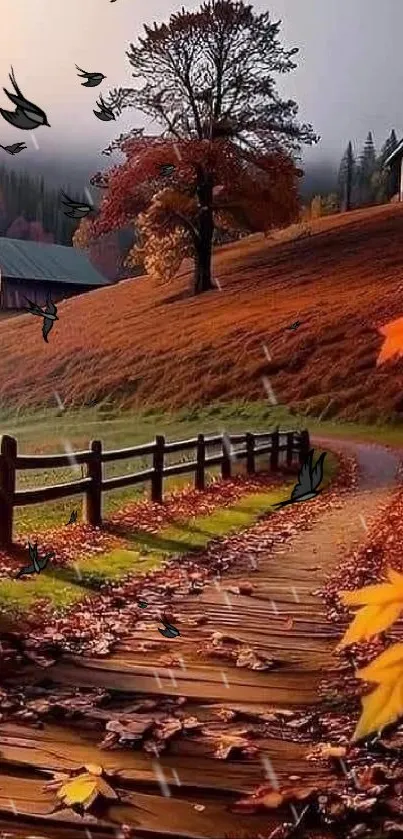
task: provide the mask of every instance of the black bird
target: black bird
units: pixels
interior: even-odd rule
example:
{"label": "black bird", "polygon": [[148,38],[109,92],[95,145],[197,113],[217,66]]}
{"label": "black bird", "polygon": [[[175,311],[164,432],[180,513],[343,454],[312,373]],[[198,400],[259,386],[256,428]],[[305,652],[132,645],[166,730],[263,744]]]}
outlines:
{"label": "black bird", "polygon": [[169,163],[165,163],[165,164],[160,165],[159,169],[161,176],[167,176],[172,175],[175,170],[175,166],[174,165]]}
{"label": "black bird", "polygon": [[314,468],[312,466],[314,450],[311,450],[306,461],[302,466],[298,476],[298,481],[293,490],[290,499],[274,505],[275,507],[280,508],[294,503],[311,499],[317,496],[323,490],[316,490],[323,479],[323,462],[327,452],[322,453],[318,459]]}
{"label": "black bird", "polygon": [[93,209],[93,207],[87,203],[83,202],[77,202],[70,198],[62,191],[61,193],[65,200],[61,202],[68,208],[68,212],[64,210],[64,215],[70,218],[77,219],[81,219],[86,217]]}
{"label": "black bird", "polygon": [[107,77],[103,74],[98,72],[87,72],[75,65],[79,72],[78,74],[81,79],[86,77],[86,81],[82,82],[82,86],[91,87],[96,87]]}
{"label": "black bird", "polygon": [[8,146],[4,146],[0,144],[0,148],[2,148],[8,153],[11,155],[14,155],[19,153],[23,150],[27,148],[26,144],[23,142],[18,142]]}
{"label": "black bird", "polygon": [[15,79],[13,68],[11,68],[10,80],[16,92],[15,94],[9,93],[4,87],[3,89],[7,96],[16,107],[15,112],[8,111],[0,108],[0,113],[4,119],[15,127],[24,130],[32,130],[42,125],[50,126],[45,112],[36,105],[25,98],[18,86]]}
{"label": "black bird", "polygon": [[295,331],[301,324],[301,322],[297,320],[292,324],[291,325],[286,327],[287,330],[292,331],[292,330]]}
{"label": "black bird", "polygon": [[43,317],[44,319],[42,330],[43,338],[47,344],[48,340],[47,336],[53,327],[55,320],[60,320],[57,316],[57,308],[48,297],[47,303],[45,308],[42,308],[25,297],[29,305],[28,311],[33,314]]}
{"label": "black bird", "polygon": [[139,600],[138,602],[137,600],[137,605],[141,608],[145,608],[149,605],[148,604],[146,601],[143,601]]}
{"label": "black bird", "polygon": [[158,630],[164,637],[169,638],[173,638],[179,636],[180,634],[179,630],[163,618],[162,622],[165,628],[164,629],[158,628]]}
{"label": "black bird", "polygon": [[115,120],[115,116],[111,108],[107,106],[102,97],[102,95],[100,95],[99,99],[96,104],[99,110],[92,110],[96,117],[102,121],[108,121]]}
{"label": "black bird", "polygon": [[75,510],[73,510],[70,516],[70,518],[66,525],[68,525],[76,523],[77,519],[77,511]]}
{"label": "black bird", "polygon": [[16,579],[24,575],[30,575],[35,573],[39,574],[47,565],[50,559],[55,556],[53,551],[47,554],[42,558],[38,558],[38,553],[37,544],[32,545],[28,542],[29,555],[31,562],[28,566],[22,568],[16,575]]}

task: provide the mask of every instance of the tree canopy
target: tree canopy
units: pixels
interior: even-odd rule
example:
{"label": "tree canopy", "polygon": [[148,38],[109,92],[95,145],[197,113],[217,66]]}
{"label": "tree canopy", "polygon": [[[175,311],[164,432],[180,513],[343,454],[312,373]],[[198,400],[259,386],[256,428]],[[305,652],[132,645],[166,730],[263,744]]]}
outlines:
{"label": "tree canopy", "polygon": [[[194,12],[183,10],[170,17],[168,24],[145,26],[145,34],[127,53],[136,87],[111,90],[107,102],[117,116],[126,108],[136,108],[161,129],[159,134],[146,134],[145,129],[135,129],[117,139],[104,152],[109,155],[117,148],[126,156],[124,163],[94,177],[91,183],[108,188],[98,216],[87,229],[88,235],[99,236],[113,228],[136,222],[142,236],[141,255],[148,269],[167,278],[175,272],[182,257],[190,254],[195,260],[194,290],[199,293],[212,287],[210,264],[214,227],[264,231],[293,221],[298,211],[296,177],[300,174],[291,157],[298,154],[302,144],[317,141],[311,126],[297,122],[298,105],[292,100],[282,100],[277,91],[274,76],[292,71],[297,48],[286,50],[279,41],[280,22],[272,22],[268,12],[256,15],[251,6],[231,0],[210,0]],[[131,257],[139,258],[139,249]]]}

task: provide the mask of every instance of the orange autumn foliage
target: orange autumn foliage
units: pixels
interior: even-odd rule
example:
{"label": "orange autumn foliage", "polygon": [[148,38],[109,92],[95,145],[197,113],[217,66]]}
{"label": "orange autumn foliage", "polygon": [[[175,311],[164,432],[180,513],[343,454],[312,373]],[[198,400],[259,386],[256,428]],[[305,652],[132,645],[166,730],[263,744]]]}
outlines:
{"label": "orange autumn foliage", "polygon": [[[278,150],[263,154],[244,153],[231,139],[173,141],[157,137],[140,136],[122,143],[122,150],[126,157],[125,163],[95,177],[93,183],[101,183],[108,188],[96,219],[81,224],[73,244],[99,237],[112,230],[135,225],[143,241],[131,251],[127,259],[127,265],[137,265],[140,257],[148,273],[155,278],[166,281],[173,277],[184,258],[193,256],[201,209],[196,197],[198,171],[203,170],[217,190],[213,188],[212,208],[214,224],[227,230],[257,232],[287,225],[298,217],[298,199],[297,178],[301,173],[287,154]],[[160,171],[164,164],[174,164],[174,171],[167,179]]]}
{"label": "orange autumn foliage", "polygon": [[401,317],[388,323],[379,329],[380,334],[384,336],[385,340],[381,348],[377,361],[377,367],[389,360],[403,356],[403,317]]}
{"label": "orange autumn foliage", "polygon": [[[329,417],[375,422],[382,414],[398,418],[403,412],[403,359],[381,367],[375,366],[382,341],[378,327],[400,316],[402,302],[390,264],[403,258],[403,244],[400,234],[403,216],[403,205],[386,205],[318,219],[302,227],[298,225],[272,234],[267,240],[260,233],[214,250],[213,275],[223,290],[206,294],[201,308],[188,295],[191,265],[184,265],[166,287],[147,275],[63,301],[48,345],[43,341],[36,319],[26,314],[0,322],[3,351],[0,355],[0,403],[27,408],[56,404],[49,382],[57,382],[56,390],[67,405],[83,406],[108,397],[128,407],[160,406],[166,409],[211,404],[218,400],[265,400],[262,376],[267,375],[278,400],[301,408],[316,417],[330,405]],[[304,324],[293,334],[284,329],[298,318]],[[261,345],[266,344],[273,359],[269,363]]]}

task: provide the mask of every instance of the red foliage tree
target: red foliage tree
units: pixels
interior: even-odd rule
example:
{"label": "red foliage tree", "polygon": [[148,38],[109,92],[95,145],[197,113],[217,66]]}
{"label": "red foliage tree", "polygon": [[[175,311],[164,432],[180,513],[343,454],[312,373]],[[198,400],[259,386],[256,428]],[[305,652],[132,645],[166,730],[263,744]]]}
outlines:
{"label": "red foliage tree", "polygon": [[316,141],[311,126],[296,123],[297,105],[292,101],[282,101],[275,90],[272,73],[286,73],[295,67],[291,58],[298,50],[285,51],[278,40],[279,23],[272,23],[267,12],[256,16],[249,5],[231,0],[210,0],[195,12],[181,11],[161,26],[147,27],[138,47],[131,45],[128,57],[134,69],[133,78],[144,80],[143,87],[111,91],[108,103],[117,114],[127,107],[135,107],[162,125],[163,133],[159,136],[145,136],[143,130],[136,129],[112,143],[105,153],[118,149],[126,156],[124,164],[93,177],[92,184],[108,188],[98,215],[86,228],[86,236],[99,237],[113,229],[136,223],[142,238],[142,247],[135,248],[130,258],[143,261],[148,271],[168,279],[177,269],[183,256],[193,256],[195,265],[193,289],[196,294],[212,288],[211,267],[214,226],[250,231],[263,231],[290,223],[295,218],[298,208],[296,178],[299,173],[290,155],[299,149],[301,142],[311,143]]}

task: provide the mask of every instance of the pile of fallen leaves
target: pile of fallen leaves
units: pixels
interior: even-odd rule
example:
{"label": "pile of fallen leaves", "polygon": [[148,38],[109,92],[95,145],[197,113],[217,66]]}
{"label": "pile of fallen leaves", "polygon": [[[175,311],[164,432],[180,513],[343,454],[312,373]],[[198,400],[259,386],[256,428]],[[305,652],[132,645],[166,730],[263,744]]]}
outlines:
{"label": "pile of fallen leaves", "polygon": [[226,481],[215,479],[202,491],[187,487],[167,495],[162,504],[153,503],[148,498],[130,503],[106,520],[104,528],[80,523],[47,530],[46,532],[32,532],[24,539],[17,536],[12,552],[0,551],[0,578],[6,578],[14,575],[26,553],[27,542],[37,543],[40,556],[53,551],[52,565],[62,567],[73,562],[110,551],[118,547],[131,547],[124,536],[131,532],[141,531],[157,534],[163,527],[199,516],[207,516],[220,507],[227,507],[246,495],[273,489],[284,482],[284,475],[295,474],[295,469],[288,470],[284,469],[275,474],[262,472],[253,476],[240,475]]}
{"label": "pile of fallen leaves", "polygon": [[[393,493],[389,503],[380,506],[376,520],[373,524],[366,540],[342,562],[337,570],[331,575],[321,593],[325,601],[332,609],[332,620],[337,616],[341,618],[347,616],[347,611],[341,602],[339,592],[343,590],[354,590],[379,580],[383,569],[388,566],[397,571],[403,571],[403,555],[402,551],[403,537],[403,489],[400,485]],[[399,474],[403,477],[403,469],[400,467]]]}
{"label": "pile of fallen leaves", "polygon": [[[180,616],[180,598],[189,594],[196,595],[214,578],[219,582],[223,574],[236,563],[241,563],[246,576],[258,568],[259,556],[270,554],[277,545],[288,543],[297,532],[310,529],[323,511],[342,502],[340,496],[351,489],[356,483],[356,462],[353,458],[340,455],[340,468],[332,486],[315,499],[315,505],[293,505],[275,514],[268,512],[249,530],[222,539],[212,540],[206,549],[196,553],[174,557],[156,570],[140,576],[132,576],[115,584],[106,584],[95,595],[89,595],[62,614],[55,611],[47,601],[37,601],[20,630],[26,652],[41,664],[51,664],[65,652],[98,656],[108,655],[116,641],[132,635],[136,624],[146,625],[146,620],[159,620],[162,613],[179,628],[184,619]],[[144,641],[144,649],[164,649],[164,641],[156,634],[156,641]],[[238,666],[253,666],[255,659],[248,650],[238,651],[242,652],[245,663]],[[207,620],[203,614],[199,618],[186,618],[187,625],[191,626]],[[146,612],[138,606],[139,598],[149,604]]]}
{"label": "pile of fallen leaves", "polygon": [[261,473],[251,476],[239,475],[227,480],[212,479],[204,491],[197,490],[189,486],[169,494],[162,504],[152,503],[147,499],[129,503],[121,510],[113,514],[108,521],[114,526],[123,527],[135,531],[143,531],[156,534],[161,528],[176,522],[186,521],[194,517],[210,515],[215,509],[233,504],[245,495],[274,488],[282,484],[284,480],[284,474],[294,474],[296,469],[288,470],[283,469],[275,473]]}
{"label": "pile of fallen leaves", "polygon": [[296,827],[300,828],[299,835],[307,835],[306,831],[323,828],[328,836],[329,829],[346,839],[362,839],[376,836],[375,831],[379,830],[382,836],[398,836],[403,832],[401,795],[403,791],[403,771],[396,760],[390,763],[379,761],[370,767],[363,764],[358,769],[350,769],[342,760],[339,769],[339,776],[330,782],[326,779],[321,783],[295,783],[274,789],[272,785],[262,785],[248,797],[237,802],[233,809],[240,813],[272,812],[278,810],[283,814],[284,822],[267,835],[269,839],[287,839],[297,835]]}

